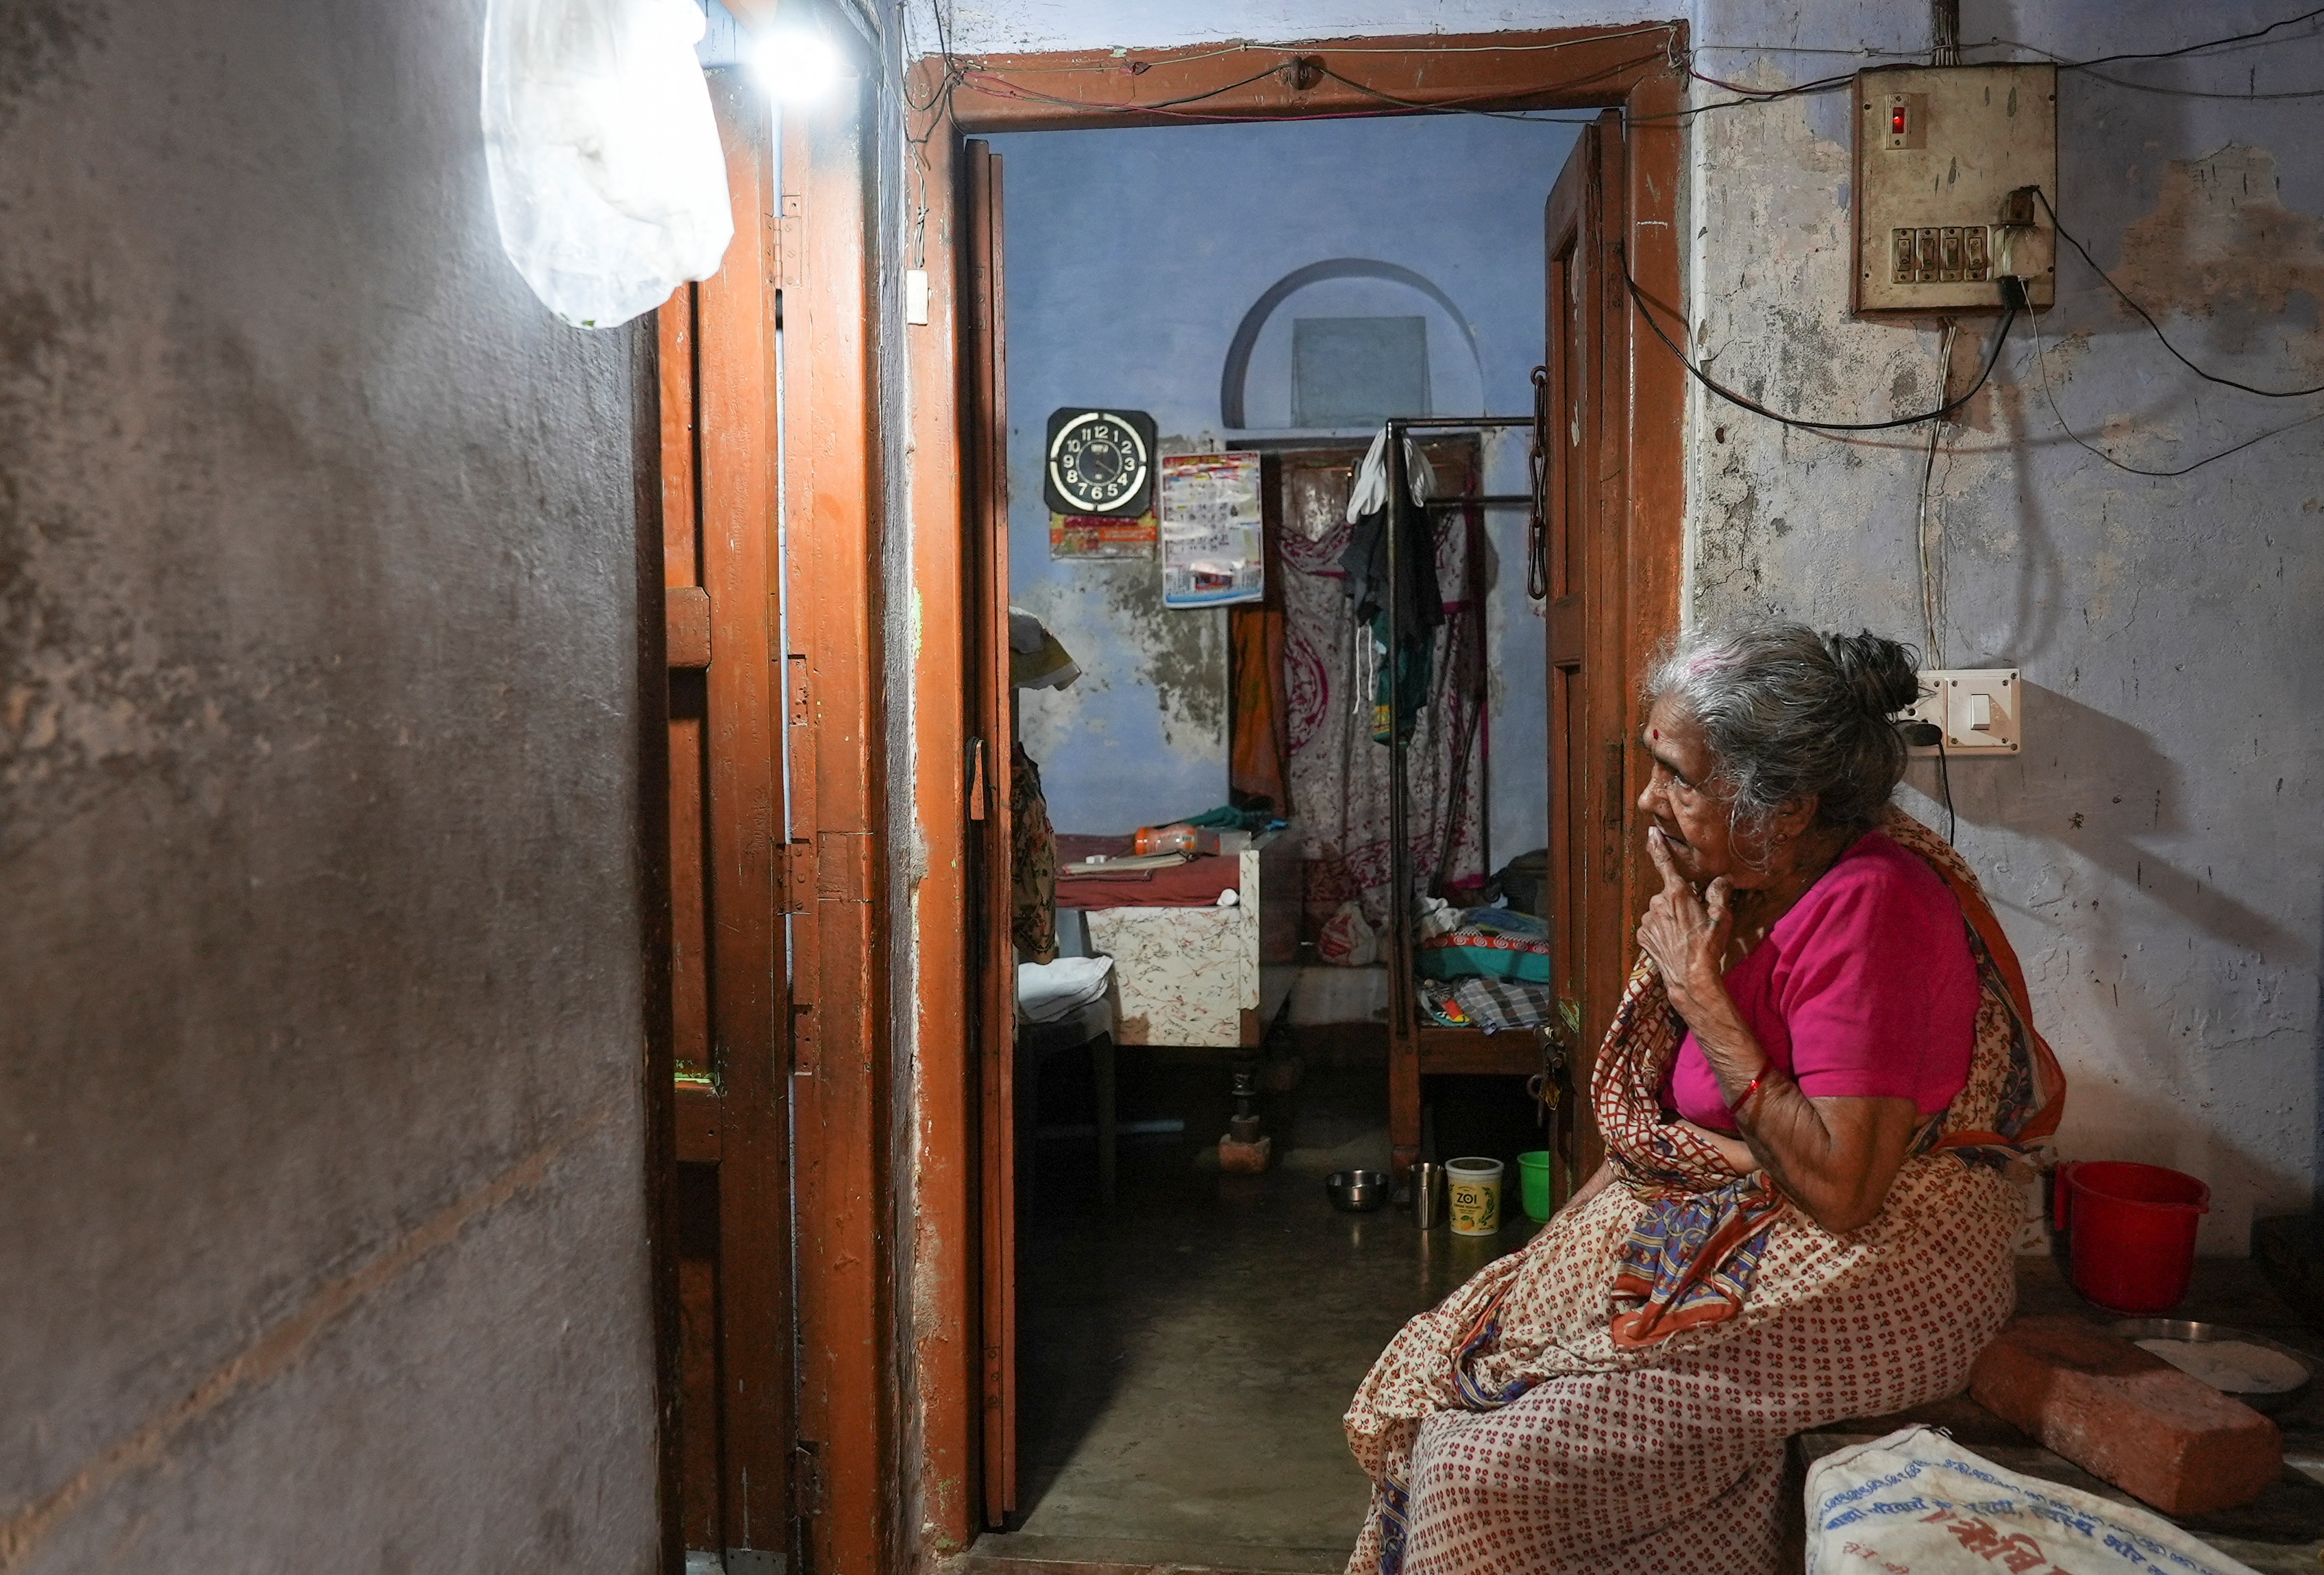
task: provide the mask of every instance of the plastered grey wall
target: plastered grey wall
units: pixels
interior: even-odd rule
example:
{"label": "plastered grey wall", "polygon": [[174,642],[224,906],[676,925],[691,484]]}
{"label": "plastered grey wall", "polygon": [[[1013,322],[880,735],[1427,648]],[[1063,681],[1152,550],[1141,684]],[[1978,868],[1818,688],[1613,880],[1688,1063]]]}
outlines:
{"label": "plastered grey wall", "polygon": [[[2324,425],[2305,425],[2175,480],[2126,474],[2077,446],[2061,424],[2133,465],[2171,470],[2317,411],[2319,402],[2260,400],[2200,382],[2069,253],[2043,322],[2049,394],[2027,323],[2014,330],[1989,389],[1938,436],[1929,530],[1943,666],[2020,666],[2027,685],[2022,759],[1952,764],[1960,846],[1981,873],[2030,971],[2037,1017],[2068,1068],[2072,1090],[2058,1147],[2066,1157],[2142,1159],[2192,1172],[2214,1188],[2203,1250],[2243,1252],[2253,1214],[2307,1208],[2319,1176],[2318,949],[2324,845],[2318,821],[2318,673],[2324,661]],[[2311,24],[2218,55],[2061,74],[2059,212],[2196,361],[2259,385],[2290,387],[2324,379],[2318,316],[2324,271],[2316,100],[2186,97],[2283,92],[2324,81],[2324,40]],[[1695,121],[1692,313],[1700,349],[1718,376],[1781,410],[1873,420],[1940,403],[1939,328],[1850,318],[1850,97],[1845,91],[1703,114]],[[1927,428],[1843,440],[1782,428],[1697,394],[1691,415],[1689,615],[1709,622],[1773,612],[1925,643],[1916,516]],[[1870,63],[1817,51],[1925,51],[1927,9],[1829,0],[1700,6],[1701,69],[1756,84],[1794,83]],[[2001,37],[2069,59],[2167,49],[2264,25],[2283,7],[2084,3],[2015,5],[1964,5],[1963,41]],[[1962,318],[1952,390],[1968,387],[1997,319]],[[1916,764],[1904,800],[1942,825],[1933,770]],[[1984,48],[1969,59],[2034,58],[2032,49]]]}
{"label": "plastered grey wall", "polygon": [[650,1566],[657,1524],[641,1115],[633,336],[566,329],[533,300],[498,250],[477,128],[481,2],[20,0],[0,12],[0,1570],[634,1570]]}

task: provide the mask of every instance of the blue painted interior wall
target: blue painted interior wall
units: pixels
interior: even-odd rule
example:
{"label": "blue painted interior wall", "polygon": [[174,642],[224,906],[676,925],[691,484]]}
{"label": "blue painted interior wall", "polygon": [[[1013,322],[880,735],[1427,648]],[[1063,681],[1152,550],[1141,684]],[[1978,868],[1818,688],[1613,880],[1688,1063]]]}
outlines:
{"label": "blue painted interior wall", "polygon": [[[1543,343],[1543,205],[1579,131],[1574,124],[1448,116],[1004,134],[991,139],[1003,161],[1013,600],[1045,618],[1085,669],[1074,689],[1023,695],[1019,725],[1042,773],[1054,823],[1064,831],[1118,831],[1206,809],[1227,797],[1225,613],[1162,609],[1154,565],[1050,560],[1040,454],[1048,413],[1064,405],[1107,405],[1150,411],[1165,442],[1284,434],[1289,424],[1291,326],[1297,317],[1425,316],[1436,413],[1525,413]],[[1489,514],[1492,555],[1491,855],[1496,861],[1545,843],[1546,735],[1542,622],[1524,594],[1522,511]],[[1460,318],[1415,288],[1374,279],[1335,280],[1299,290],[1274,312],[1253,350],[1246,391],[1250,434],[1222,428],[1221,378],[1233,333],[1255,300],[1293,270],[1335,258],[1363,258],[1411,269],[1436,285]],[[1523,491],[1526,438],[1513,431],[1488,446],[1488,491]]]}

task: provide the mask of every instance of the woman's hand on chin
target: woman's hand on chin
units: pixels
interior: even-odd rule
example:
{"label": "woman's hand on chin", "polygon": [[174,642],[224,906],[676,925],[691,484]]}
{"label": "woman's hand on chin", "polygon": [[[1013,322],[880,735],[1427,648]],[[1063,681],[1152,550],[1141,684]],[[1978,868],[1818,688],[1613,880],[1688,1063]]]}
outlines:
{"label": "woman's hand on chin", "polygon": [[1676,870],[1659,827],[1647,832],[1648,852],[1665,884],[1651,900],[1637,931],[1640,945],[1659,969],[1669,1001],[1701,1038],[1728,1038],[1720,1030],[1741,1025],[1723,981],[1724,962],[1735,925],[1729,907],[1732,887],[1724,875],[1712,880],[1702,897]]}

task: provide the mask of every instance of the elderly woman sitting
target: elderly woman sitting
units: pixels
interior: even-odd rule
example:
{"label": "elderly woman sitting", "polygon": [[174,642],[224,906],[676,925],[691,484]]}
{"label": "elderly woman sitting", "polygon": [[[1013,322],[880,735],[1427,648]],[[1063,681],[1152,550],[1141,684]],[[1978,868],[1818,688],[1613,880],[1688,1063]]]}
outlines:
{"label": "elderly woman sitting", "polygon": [[2031,1028],[2018,964],[1971,875],[1948,845],[1889,805],[1906,758],[1894,717],[1917,697],[1912,653],[1892,641],[1781,624],[1684,644],[1654,673],[1645,728],[1646,850],[1664,882],[1637,930],[1643,954],[1595,1063],[1591,1092],[1608,1160],[1523,1252],[1499,1260],[1398,1333],[1360,1388],[1345,1422],[1353,1449],[1376,1482],[1372,1507],[1350,1570],[1423,1575],[1472,1571],[1763,1572],[1778,1567],[1777,1491],[1786,1435],[1847,1417],[1879,1415],[1954,1392],[2013,1304],[2012,1247],[2024,1200],[2000,1170],[2014,1148],[2053,1129],[2063,1093],[2053,1060]]}

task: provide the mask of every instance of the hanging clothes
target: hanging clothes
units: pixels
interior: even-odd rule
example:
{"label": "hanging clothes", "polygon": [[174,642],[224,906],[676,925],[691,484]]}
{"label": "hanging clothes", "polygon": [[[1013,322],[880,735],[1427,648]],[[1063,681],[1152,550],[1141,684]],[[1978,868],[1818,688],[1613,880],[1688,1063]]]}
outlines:
{"label": "hanging clothes", "polygon": [[1274,603],[1229,608],[1230,686],[1232,705],[1230,735],[1230,786],[1238,804],[1264,800],[1276,816],[1288,818],[1295,811],[1289,786],[1290,740],[1283,697],[1286,627],[1279,583],[1281,568],[1271,564],[1267,574]]}
{"label": "hanging clothes", "polygon": [[[1444,623],[1443,603],[1436,567],[1435,532],[1426,503],[1436,493],[1434,470],[1419,445],[1407,436],[1403,442],[1406,484],[1401,495],[1391,498],[1388,476],[1388,429],[1383,427],[1356,473],[1345,512],[1351,537],[1340,562],[1356,622],[1368,626],[1377,660],[1372,733],[1376,743],[1388,743],[1391,728],[1409,741],[1428,698],[1435,631]],[[1397,649],[1391,653],[1388,557],[1392,532],[1398,559],[1394,611]]]}
{"label": "hanging clothes", "polygon": [[[1284,715],[1288,744],[1287,786],[1305,866],[1304,903],[1310,926],[1321,926],[1348,900],[1360,900],[1370,923],[1383,925],[1391,910],[1388,751],[1370,740],[1379,660],[1368,627],[1352,621],[1343,566],[1354,533],[1346,511],[1356,475],[1348,462],[1285,456],[1277,481],[1284,635]],[[1427,559],[1437,584],[1454,589],[1427,673],[1428,695],[1407,749],[1409,864],[1426,890],[1476,880],[1483,870],[1483,613],[1471,518],[1458,511],[1438,512]],[[1437,461],[1447,492],[1466,491],[1468,459],[1451,444],[1438,445]]]}
{"label": "hanging clothes", "polygon": [[[1010,851],[1012,897],[1012,938],[1021,961],[1047,964],[1056,953],[1056,890],[1057,866],[1055,834],[1047,813],[1038,765],[1019,741],[1012,741]],[[1011,688],[1067,688],[1081,676],[1077,663],[1036,615],[1013,606],[1009,611]]]}
{"label": "hanging clothes", "polygon": [[1055,836],[1047,809],[1038,765],[1019,742],[1012,744],[1011,831],[1012,939],[1021,960],[1047,963],[1056,953],[1056,894],[1057,866]]}

